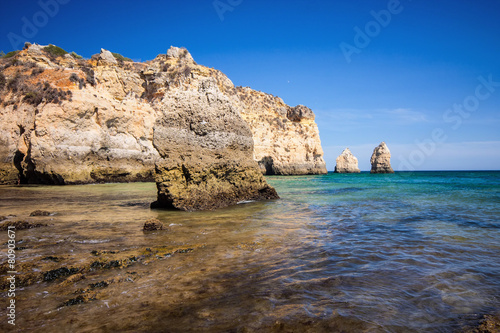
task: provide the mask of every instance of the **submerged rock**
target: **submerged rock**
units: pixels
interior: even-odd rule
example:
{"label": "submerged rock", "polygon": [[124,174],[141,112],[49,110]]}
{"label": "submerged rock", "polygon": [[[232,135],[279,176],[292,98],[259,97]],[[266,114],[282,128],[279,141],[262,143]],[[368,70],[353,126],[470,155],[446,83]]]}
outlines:
{"label": "submerged rock", "polygon": [[69,276],[78,273],[79,269],[77,268],[72,268],[68,269],[67,267],[60,267],[62,268],[55,269],[44,273],[43,278],[44,281],[51,281],[59,278]]}
{"label": "submerged rock", "polygon": [[464,333],[500,333],[500,314],[496,314],[498,315],[484,315],[482,319],[479,321],[479,325],[476,327],[467,328],[461,331]]}
{"label": "submerged rock", "polygon": [[267,184],[257,164],[253,159],[253,140],[251,131],[247,124],[241,117],[239,111],[228,97],[220,91],[216,79],[208,78],[199,82],[198,90],[178,90],[164,97],[162,110],[163,116],[158,119],[155,125],[153,143],[162,158],[156,164],[156,179],[158,191],[158,199],[152,206],[156,208],[161,207],[185,210],[209,210],[228,206],[244,200],[278,199],[276,191]]}
{"label": "submerged rock", "polygon": [[4,223],[0,225],[0,230],[6,230],[10,228],[8,227],[14,227],[13,230],[23,230],[36,228],[40,227],[47,226],[47,224],[39,223],[35,223],[27,221],[21,221],[12,221],[4,222]]}
{"label": "submerged rock", "polygon": [[51,215],[51,213],[47,211],[40,210],[36,210],[32,212],[31,212],[30,216],[47,216]]}
{"label": "submerged rock", "polygon": [[149,231],[162,230],[163,228],[163,224],[160,220],[156,219],[150,219],[145,222],[143,228],[144,231]]}
{"label": "submerged rock", "polygon": [[69,299],[68,301],[64,302],[57,307],[61,308],[59,307],[71,306],[86,303],[93,300],[96,300],[96,298],[92,296],[86,295],[80,295],[75,298]]}
{"label": "submerged rock", "polygon": [[371,157],[371,173],[394,173],[390,163],[391,154],[385,142],[383,142],[375,148]]}
{"label": "submerged rock", "polygon": [[358,166],[358,162],[357,158],[353,155],[349,149],[350,148],[346,148],[337,158],[336,160],[335,173],[360,173],[360,170]]}

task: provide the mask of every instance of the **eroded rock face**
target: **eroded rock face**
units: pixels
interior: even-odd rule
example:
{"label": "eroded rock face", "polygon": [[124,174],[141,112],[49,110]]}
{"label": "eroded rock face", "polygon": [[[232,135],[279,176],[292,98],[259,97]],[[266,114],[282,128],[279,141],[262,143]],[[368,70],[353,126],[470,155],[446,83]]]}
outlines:
{"label": "eroded rock face", "polygon": [[360,173],[360,170],[358,166],[358,162],[357,158],[353,155],[349,149],[350,148],[346,148],[337,158],[336,160],[335,173]]}
{"label": "eroded rock face", "polygon": [[[144,91],[143,82],[139,74],[118,66],[110,60],[80,61],[72,60],[74,68],[63,67],[56,62],[68,63],[66,57],[55,60],[42,52],[39,46],[33,45],[21,52],[15,66],[4,67],[2,74],[9,77],[10,87],[5,87],[0,93],[3,103],[0,109],[0,158],[0,182],[42,183],[49,184],[70,184],[125,181],[152,181],[154,177],[154,162],[159,156],[152,144],[153,128],[156,118],[156,112],[146,100],[138,98]],[[109,58],[110,52],[102,50],[103,59]]]}
{"label": "eroded rock face", "polygon": [[375,148],[371,157],[371,173],[394,173],[390,163],[391,154],[385,142],[383,142]]}
{"label": "eroded rock face", "polygon": [[[187,50],[173,47],[153,60],[143,63],[118,61],[111,52],[103,49],[89,60],[77,59],[68,54],[62,57],[49,54],[42,45],[32,44],[10,59],[0,59],[0,183],[17,183],[73,184],[107,182],[153,181],[155,171],[155,162],[161,158],[153,143],[153,129],[157,120],[167,112],[164,108],[174,104],[181,91],[190,91],[196,96],[200,94],[199,87],[209,78],[231,106],[250,127],[254,145],[253,158],[260,163],[261,172],[269,174],[302,174],[326,172],[317,128],[312,111],[305,106],[289,107],[279,98],[245,88],[235,88],[232,82],[220,71],[196,64]],[[192,124],[194,133],[204,133],[204,125]],[[177,108],[179,118],[184,114]]]}
{"label": "eroded rock face", "polygon": [[170,58],[175,58],[185,60],[183,61],[194,63],[194,60],[192,56],[187,49],[183,48],[179,48],[177,47],[171,46],[167,52],[166,56]]}
{"label": "eroded rock face", "polygon": [[262,172],[268,175],[288,175],[327,174],[326,165],[323,159],[323,153],[318,130],[312,110],[302,105],[291,107],[284,103],[282,99],[265,93],[256,91],[246,87],[242,88],[238,87],[236,90],[242,106],[242,116],[250,126],[254,141],[254,159],[258,162]]}
{"label": "eroded rock face", "polygon": [[154,130],[154,144],[161,157],[156,164],[156,179],[158,191],[158,201],[152,206],[187,210],[201,210],[214,209],[232,205],[244,200],[258,200],[278,198],[276,191],[266,183],[256,163],[252,158],[253,141],[250,129],[228,97],[221,93],[214,78],[207,78],[200,81],[198,91],[178,89],[165,96],[161,102],[163,115],[158,118]]}

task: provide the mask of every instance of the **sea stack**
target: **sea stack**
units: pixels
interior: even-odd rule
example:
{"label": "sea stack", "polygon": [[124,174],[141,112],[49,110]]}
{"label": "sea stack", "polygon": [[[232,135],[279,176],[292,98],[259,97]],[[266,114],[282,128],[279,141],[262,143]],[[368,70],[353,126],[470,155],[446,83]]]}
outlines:
{"label": "sea stack", "polygon": [[162,116],[158,118],[154,128],[153,143],[161,158],[156,162],[156,178],[158,193],[158,199],[152,206],[156,208],[161,207],[191,211],[196,210],[210,210],[235,204],[241,201],[271,199],[279,198],[276,191],[266,183],[257,163],[253,158],[253,139],[249,126],[240,115],[239,111],[227,96],[220,91],[215,78],[207,78],[198,81],[198,89],[193,90],[176,89],[164,97],[161,103]]}
{"label": "sea stack", "polygon": [[349,149],[350,148],[346,148],[337,158],[336,160],[335,173],[360,173],[360,170],[358,166],[358,162],[357,158],[353,155]]}
{"label": "sea stack", "polygon": [[394,173],[394,172],[390,164],[390,160],[391,156],[390,151],[384,141],[380,145],[375,148],[371,157],[371,173]]}

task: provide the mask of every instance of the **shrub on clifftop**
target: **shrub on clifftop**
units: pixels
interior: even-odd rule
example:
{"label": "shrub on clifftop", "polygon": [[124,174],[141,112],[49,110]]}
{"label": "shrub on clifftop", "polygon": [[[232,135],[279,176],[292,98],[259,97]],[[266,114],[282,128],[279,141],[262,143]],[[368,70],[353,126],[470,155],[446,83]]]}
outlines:
{"label": "shrub on clifftop", "polygon": [[125,57],[118,53],[111,52],[114,57],[119,61],[132,61],[132,59]]}
{"label": "shrub on clifftop", "polygon": [[47,52],[50,55],[55,57],[62,56],[63,56],[68,53],[68,52],[61,48],[52,44],[49,44],[49,46],[43,48],[43,50]]}
{"label": "shrub on clifftop", "polygon": [[17,49],[16,51],[12,51],[7,53],[8,54],[3,55],[3,57],[1,58],[7,59],[5,58],[10,58],[16,55],[19,51]]}
{"label": "shrub on clifftop", "polygon": [[84,58],[82,56],[77,54],[77,53],[73,51],[69,54],[72,56],[76,59],[80,59]]}

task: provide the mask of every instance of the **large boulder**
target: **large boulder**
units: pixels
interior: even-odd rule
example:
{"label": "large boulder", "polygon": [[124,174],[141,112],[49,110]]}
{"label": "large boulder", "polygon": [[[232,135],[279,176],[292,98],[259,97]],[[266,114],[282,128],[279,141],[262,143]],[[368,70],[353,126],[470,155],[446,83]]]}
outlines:
{"label": "large boulder", "polygon": [[252,159],[253,149],[252,134],[248,125],[241,117],[238,110],[228,97],[219,90],[216,80],[212,78],[207,78],[200,82],[198,90],[188,90],[180,89],[173,91],[164,97],[161,104],[162,114],[158,119],[154,128],[153,144],[162,158],[156,162],[156,179],[159,199],[151,206],[187,210],[210,210],[235,204],[241,201],[252,200],[273,199],[278,198],[276,191],[267,184],[256,162]]}
{"label": "large boulder", "polygon": [[99,63],[102,64],[113,65],[117,65],[118,63],[118,62],[111,52],[102,48],[101,47],[101,51],[99,55]]}
{"label": "large boulder", "polygon": [[394,173],[390,163],[391,154],[385,142],[383,142],[375,148],[371,157],[371,173]]}
{"label": "large boulder", "polygon": [[346,148],[337,158],[336,160],[335,173],[360,173],[360,170],[358,166],[358,162],[357,158],[353,155],[349,149],[350,148]]}

